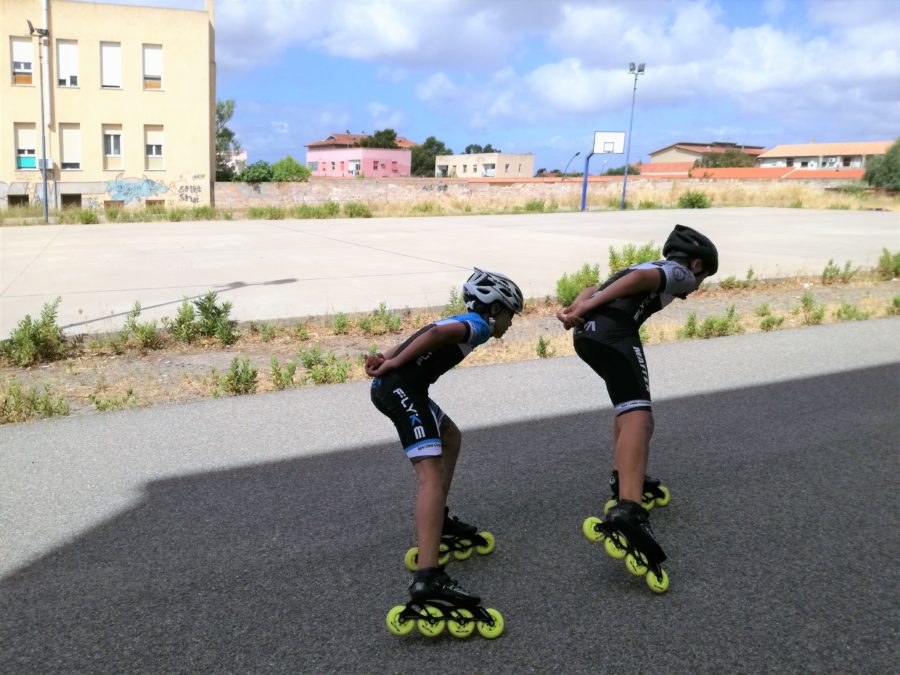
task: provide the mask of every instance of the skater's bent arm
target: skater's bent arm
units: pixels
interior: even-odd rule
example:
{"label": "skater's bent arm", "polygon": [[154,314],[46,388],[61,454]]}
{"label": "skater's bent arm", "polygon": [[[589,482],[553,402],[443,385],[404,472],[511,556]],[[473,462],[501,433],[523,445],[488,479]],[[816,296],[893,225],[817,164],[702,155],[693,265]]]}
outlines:
{"label": "skater's bent arm", "polygon": [[458,322],[436,325],[432,324],[423,328],[404,342],[390,349],[384,354],[385,360],[378,369],[380,373],[397,368],[416,359],[423,354],[427,353],[444,344],[461,343],[466,339],[468,332],[466,325]]}
{"label": "skater's bent arm", "polygon": [[652,293],[659,290],[661,283],[661,279],[658,269],[639,269],[621,277],[608,286],[591,297],[575,302],[565,313],[571,318],[580,317],[596,308],[619,298],[645,293]]}

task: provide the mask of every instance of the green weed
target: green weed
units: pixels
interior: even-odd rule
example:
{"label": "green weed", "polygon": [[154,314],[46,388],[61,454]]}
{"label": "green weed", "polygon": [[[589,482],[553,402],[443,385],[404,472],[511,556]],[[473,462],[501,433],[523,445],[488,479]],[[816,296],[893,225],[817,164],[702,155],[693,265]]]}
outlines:
{"label": "green weed", "polygon": [[890,253],[887,248],[883,248],[883,252],[879,259],[876,271],[878,277],[883,280],[889,280],[900,276],[900,251],[894,254]]}
{"label": "green weed", "polygon": [[372,213],[370,209],[366,204],[358,202],[348,202],[344,204],[343,209],[346,216],[350,218],[372,218]]}
{"label": "green weed", "polygon": [[61,297],[57,297],[54,301],[43,305],[40,319],[36,321],[28,314],[11,333],[10,338],[2,342],[2,351],[12,362],[21,367],[25,367],[37,362],[54,360],[63,356],[65,349],[65,342],[61,329],[56,322]]}
{"label": "green weed", "polygon": [[221,385],[224,390],[235,395],[242,395],[254,392],[256,388],[258,371],[250,365],[249,359],[241,359],[234,357],[231,362],[228,373],[221,380]]}
{"label": "green weed", "polygon": [[200,335],[208,337],[215,337],[224,345],[233,344],[237,339],[238,335],[234,329],[234,321],[230,320],[230,312],[233,304],[229,301],[217,302],[218,297],[216,292],[210,291],[203,297],[193,301],[198,313],[197,322],[197,329]]}
{"label": "green weed", "polygon": [[448,303],[444,306],[443,313],[446,316],[456,315],[465,313],[466,309],[465,304],[460,291],[457,287],[451,287],[449,295]]}
{"label": "green weed", "polygon": [[125,396],[121,398],[115,397],[104,398],[92,393],[89,398],[99,412],[136,408],[139,402],[133,392],[132,388],[128,388]]}
{"label": "green weed", "polygon": [[848,303],[844,302],[835,311],[835,319],[839,321],[857,321],[869,319],[870,314],[860,310],[855,306]]}
{"label": "green weed", "polygon": [[689,190],[679,196],[677,203],[678,208],[685,209],[689,209],[709,208],[711,204],[710,198],[703,192]]}
{"label": "green weed", "polygon": [[771,314],[765,316],[760,323],[760,328],[765,332],[771,331],[779,327],[783,324],[785,317],[772,315]]}
{"label": "green weed", "polygon": [[69,414],[69,405],[61,398],[53,394],[50,385],[45,384],[41,393],[37,387],[32,387],[29,392],[24,391],[21,382],[16,378],[9,382],[0,393],[0,424],[24,422],[37,418],[44,418],[56,416],[64,416]]}
{"label": "green weed", "polygon": [[293,386],[294,382],[294,378],[298,364],[293,361],[286,362],[282,368],[277,358],[273,356],[270,361],[271,365],[271,374],[274,385],[280,390]]}
{"label": "green weed", "polygon": [[612,246],[609,247],[609,256],[608,260],[610,269],[610,276],[629,266],[645,262],[660,260],[662,256],[662,247],[654,245],[653,240],[639,247],[635,244],[630,243],[625,245],[618,251]]}
{"label": "green weed", "polygon": [[564,273],[557,281],[556,292],[558,302],[564,306],[570,306],[580,292],[587,287],[599,285],[599,279],[600,273],[599,264],[591,265],[585,262],[580,270],[569,275]]}
{"label": "green weed", "polygon": [[859,267],[852,269],[852,262],[847,260],[842,270],[839,266],[834,264],[833,259],[829,259],[828,263],[823,271],[822,278],[822,283],[827,286],[837,282],[846,284],[860,271]]}
{"label": "green weed", "polygon": [[816,325],[821,324],[824,318],[826,307],[816,303],[811,291],[806,291],[801,298],[801,305],[793,310],[795,314],[799,314],[802,325]]}
{"label": "green weed", "polygon": [[141,307],[140,303],[136,301],[126,318],[125,325],[125,332],[130,336],[134,338],[137,348],[144,354],[148,351],[162,348],[164,344],[163,337],[157,329],[157,324],[156,320],[149,322],[138,323],[137,319],[140,315],[141,311]]}
{"label": "green weed", "polygon": [[706,339],[744,333],[744,329],[740,324],[736,315],[735,308],[733,304],[722,317],[707,317],[699,324],[695,312],[691,312],[686,323],[678,332],[679,338],[696,339],[694,338]]}
{"label": "green weed", "polygon": [[540,336],[536,346],[536,353],[539,358],[552,358],[556,353],[556,349],[551,346],[549,341],[545,340],[543,336]]}
{"label": "green weed", "polygon": [[335,316],[333,321],[332,330],[333,334],[338,335],[346,334],[349,332],[350,322],[348,315],[342,312],[338,312]]}

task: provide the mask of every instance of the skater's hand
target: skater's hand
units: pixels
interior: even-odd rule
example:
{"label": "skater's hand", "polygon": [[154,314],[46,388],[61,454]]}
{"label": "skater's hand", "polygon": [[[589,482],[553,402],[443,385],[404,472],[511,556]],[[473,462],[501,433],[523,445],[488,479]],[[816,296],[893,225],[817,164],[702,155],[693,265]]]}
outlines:
{"label": "skater's hand", "polygon": [[583,324],[584,320],[580,315],[583,310],[583,306],[580,302],[576,302],[568,307],[561,310],[557,313],[557,317],[563,324],[566,330]]}
{"label": "skater's hand", "polygon": [[367,354],[365,357],[364,368],[367,375],[375,377],[377,369],[384,363],[385,359],[384,355],[380,352],[375,354]]}

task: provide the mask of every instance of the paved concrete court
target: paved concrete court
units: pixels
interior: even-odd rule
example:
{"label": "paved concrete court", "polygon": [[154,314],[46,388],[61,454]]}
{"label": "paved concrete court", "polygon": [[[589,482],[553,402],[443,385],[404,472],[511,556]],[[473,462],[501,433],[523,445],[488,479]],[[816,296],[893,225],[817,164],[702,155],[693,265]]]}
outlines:
{"label": "paved concrete court", "polygon": [[461,285],[473,265],[509,273],[529,297],[553,294],[557,278],[586,262],[599,263],[604,274],[609,247],[629,243],[662,242],[675,222],[693,226],[709,235],[720,246],[720,277],[745,275],[751,265],[758,276],[772,277],[821,272],[828,260],[874,266],[883,247],[900,248],[900,215],[892,212],[820,211],[786,209],[731,208],[702,210],[667,210],[452,217],[210,222],[0,227],[0,335],[6,335],[25,314],[39,314],[42,304],[62,295],[58,321],[70,333],[116,330],[135,301],[142,303],[145,318],[174,316],[183,296],[196,297],[212,289],[234,304],[232,316],[238,320],[286,318],[346,311],[368,311],[384,301],[391,308],[445,305],[452,287]]}

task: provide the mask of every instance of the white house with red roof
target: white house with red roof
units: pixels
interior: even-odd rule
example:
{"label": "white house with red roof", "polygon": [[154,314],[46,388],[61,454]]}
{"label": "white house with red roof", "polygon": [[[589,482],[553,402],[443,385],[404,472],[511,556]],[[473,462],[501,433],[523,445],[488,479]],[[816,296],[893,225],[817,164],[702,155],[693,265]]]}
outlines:
{"label": "white house with red roof", "polygon": [[789,145],[779,145],[759,155],[757,159],[759,167],[793,167],[814,170],[840,170],[865,168],[867,161],[872,157],[886,154],[893,141],[877,141],[873,142],[815,143]]}
{"label": "white house with red roof", "polygon": [[321,177],[352,178],[361,176],[374,178],[407,177],[411,175],[411,149],[418,144],[402,137],[397,137],[397,149],[363,147],[359,145],[361,140],[367,138],[368,134],[357,134],[345,133],[329,135],[326,139],[307,144],[307,154],[306,163],[313,176]]}
{"label": "white house with red roof", "polygon": [[702,160],[704,156],[711,154],[719,154],[736,150],[755,157],[761,154],[766,149],[762,146],[743,145],[731,142],[716,141],[707,143],[679,142],[649,153],[651,160],[651,164],[664,163],[677,163],[694,162],[698,160]]}

